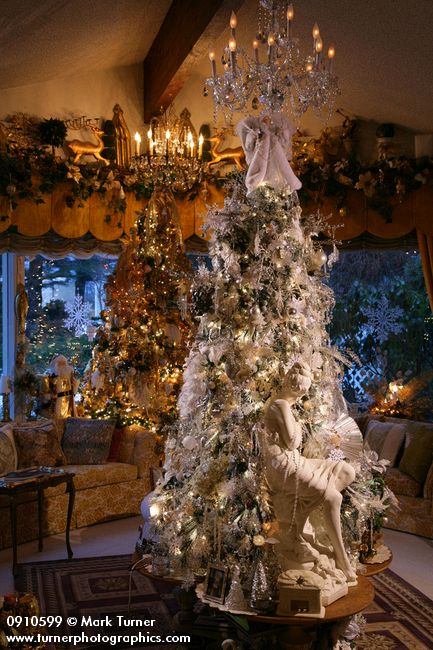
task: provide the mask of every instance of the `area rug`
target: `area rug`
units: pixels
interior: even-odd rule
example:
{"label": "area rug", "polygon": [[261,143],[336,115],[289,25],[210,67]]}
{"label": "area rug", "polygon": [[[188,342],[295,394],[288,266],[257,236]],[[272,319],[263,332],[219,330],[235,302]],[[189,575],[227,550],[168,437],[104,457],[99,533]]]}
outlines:
{"label": "area rug", "polygon": [[357,648],[372,650],[431,650],[433,646],[433,602],[417,589],[389,569],[371,578],[375,589],[375,597],[373,602],[363,613],[367,623],[365,632],[357,641]]}
{"label": "area rug", "polygon": [[[21,592],[32,593],[37,596],[43,613],[62,616],[65,621],[69,616],[81,620],[85,616],[100,620],[106,617],[113,624],[108,628],[98,629],[89,626],[86,631],[90,634],[100,634],[132,633],[132,628],[117,625],[117,616],[122,615],[128,618],[128,605],[131,555],[23,564],[19,565],[19,571],[16,581],[16,589]],[[367,622],[364,632],[356,641],[356,647],[365,650],[431,650],[433,646],[433,602],[389,569],[371,578],[375,588],[375,599],[363,614]],[[179,607],[172,593],[173,585],[153,580],[135,570],[131,576],[130,618],[157,621],[151,628],[141,628],[142,633],[159,634],[163,640],[170,634],[176,634],[172,619]],[[144,648],[172,649],[192,648],[194,644],[170,643],[153,643],[146,641],[143,645],[135,643],[133,647],[137,649]],[[81,643],[70,646],[81,649],[90,648],[95,650],[110,647],[106,642],[101,644],[95,643]],[[128,642],[116,642],[116,648],[132,647]],[[57,644],[56,648],[69,647]]]}
{"label": "area rug", "polygon": [[[84,635],[81,642],[77,640],[62,643],[48,644],[49,649],[68,648],[100,650],[110,647],[122,648],[170,650],[191,647],[179,642],[163,643],[152,643],[153,637],[158,636],[165,640],[169,636],[179,636],[174,627],[173,616],[180,609],[172,593],[174,585],[150,579],[138,571],[130,573],[131,555],[20,564],[15,582],[16,590],[22,593],[31,593],[37,596],[42,614],[62,617],[63,624],[57,629],[54,625],[47,634],[54,635]],[[127,635],[139,636],[140,631],[143,636],[132,644]],[[134,621],[155,621],[150,625],[137,626]],[[78,624],[66,624],[72,619]],[[85,625],[80,625],[84,617]]]}

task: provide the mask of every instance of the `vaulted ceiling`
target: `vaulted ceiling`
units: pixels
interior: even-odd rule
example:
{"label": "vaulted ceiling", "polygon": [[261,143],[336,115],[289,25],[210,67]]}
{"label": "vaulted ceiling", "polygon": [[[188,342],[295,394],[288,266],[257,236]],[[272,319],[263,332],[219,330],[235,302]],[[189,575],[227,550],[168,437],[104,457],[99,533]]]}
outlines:
{"label": "vaulted ceiling", "polygon": [[3,0],[1,4],[0,19],[0,89],[12,88],[113,67],[123,66],[143,61],[171,4],[168,0],[39,0]]}
{"label": "vaulted ceiling", "polygon": [[[238,39],[248,45],[256,30],[257,0],[135,0],[2,0],[0,17],[0,90],[15,88],[100,70],[144,62],[145,78],[144,110],[147,114],[176,96],[183,85],[184,93],[198,94],[209,71],[207,49],[211,41],[219,49],[228,39],[228,19],[232,6],[238,10]],[[295,33],[308,43],[312,24],[317,20],[325,41],[335,43],[337,52],[335,67],[341,81],[342,93],[339,104],[343,109],[369,120],[393,122],[418,132],[433,132],[433,57],[431,53],[433,14],[433,0],[325,0],[298,0],[295,4]]]}

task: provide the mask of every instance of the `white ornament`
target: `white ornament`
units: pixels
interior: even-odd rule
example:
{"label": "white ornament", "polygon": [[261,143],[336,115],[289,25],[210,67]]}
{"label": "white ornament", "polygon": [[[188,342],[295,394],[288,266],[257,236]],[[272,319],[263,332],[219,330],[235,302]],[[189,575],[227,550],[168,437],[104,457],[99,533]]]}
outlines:
{"label": "white ornament", "polygon": [[65,308],[68,315],[64,323],[66,328],[74,331],[75,336],[78,337],[86,333],[88,327],[92,324],[88,314],[91,312],[91,305],[83,300],[80,295],[76,295],[73,301],[66,303]]}
{"label": "white ornament", "polygon": [[196,439],[192,436],[188,435],[190,436],[185,436],[182,441],[183,446],[188,450],[191,451],[197,447],[198,447],[198,443]]}
{"label": "white ornament", "polygon": [[304,312],[306,306],[304,300],[300,299],[293,298],[288,304],[288,308],[293,310],[297,314]]}
{"label": "white ornament", "polygon": [[388,340],[390,334],[398,334],[404,331],[404,326],[397,321],[404,315],[403,310],[398,307],[391,307],[386,296],[382,296],[380,300],[372,307],[368,306],[363,309],[363,313],[368,319],[368,324],[363,326],[367,331],[377,338],[378,342],[381,344]]}
{"label": "white ornament", "polygon": [[340,461],[345,460],[345,455],[343,451],[339,448],[335,448],[330,451],[328,455],[328,459],[335,461]]}
{"label": "white ornament", "polygon": [[147,383],[147,377],[146,373],[138,372],[135,368],[131,368],[128,372],[128,391],[131,402],[144,409],[149,409],[151,397],[152,392]]}
{"label": "white ornament", "polygon": [[105,375],[98,370],[100,369],[97,369],[92,373],[91,378],[91,384],[92,386],[96,391],[103,390],[105,382]]}

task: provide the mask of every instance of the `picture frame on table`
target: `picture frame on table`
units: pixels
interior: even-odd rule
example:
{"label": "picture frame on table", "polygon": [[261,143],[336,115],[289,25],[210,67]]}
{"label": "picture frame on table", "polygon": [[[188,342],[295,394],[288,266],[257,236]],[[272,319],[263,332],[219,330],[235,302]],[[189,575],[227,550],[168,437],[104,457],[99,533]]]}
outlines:
{"label": "picture frame on table", "polygon": [[228,582],[229,568],[223,565],[216,563],[209,563],[207,569],[207,573],[204,585],[203,594],[205,599],[222,604],[224,603]]}

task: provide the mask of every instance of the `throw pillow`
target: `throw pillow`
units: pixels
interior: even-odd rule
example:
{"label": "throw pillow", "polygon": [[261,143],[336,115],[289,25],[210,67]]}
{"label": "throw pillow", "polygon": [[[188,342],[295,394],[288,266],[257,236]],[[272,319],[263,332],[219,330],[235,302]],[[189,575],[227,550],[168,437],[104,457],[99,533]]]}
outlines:
{"label": "throw pillow", "polygon": [[134,464],[134,454],[135,440],[137,431],[142,430],[142,426],[135,424],[124,427],[119,447],[117,461],[123,463]]}
{"label": "throw pillow", "polygon": [[107,460],[107,462],[114,462],[118,461],[118,460],[123,433],[123,428],[115,428],[112,438],[110,446],[109,453]]}
{"label": "throw pillow", "polygon": [[65,457],[60,446],[57,436],[55,424],[50,419],[20,424],[14,424],[13,429],[14,437],[16,445],[18,458],[18,469],[26,468],[34,466],[60,466],[65,464]]}
{"label": "throw pillow", "polygon": [[2,476],[17,469],[17,453],[11,424],[6,424],[0,430],[0,476]]}
{"label": "throw pillow", "polygon": [[65,431],[63,437],[62,446],[67,460],[67,464],[74,465],[87,465],[102,464],[106,462],[109,454],[110,446],[115,426],[116,421],[112,419],[103,420],[71,417],[66,420]]}
{"label": "throw pillow", "polygon": [[365,442],[372,450],[377,452],[379,459],[389,460],[389,467],[394,467],[399,452],[405,439],[406,429],[403,424],[397,424],[393,422],[381,422],[376,420],[372,420],[368,423],[366,431]]}
{"label": "throw pillow", "polygon": [[433,460],[433,435],[431,431],[419,431],[413,438],[409,445],[405,450],[399,465],[399,469],[413,478],[419,483],[423,484],[427,476],[431,464]]}
{"label": "throw pillow", "polygon": [[362,414],[358,414],[354,416],[353,416],[356,423],[364,436],[369,422],[371,421],[372,417],[370,413],[364,413]]}
{"label": "throw pillow", "polygon": [[136,464],[138,468],[138,478],[151,478],[152,476],[151,470],[159,466],[161,459],[160,455],[156,451],[156,447],[158,443],[158,436],[154,433],[142,428],[142,430],[138,430],[136,434],[134,449],[134,464]]}

